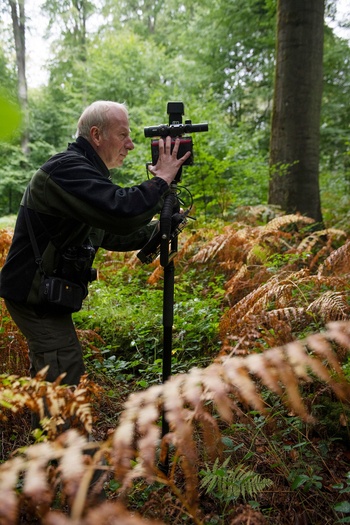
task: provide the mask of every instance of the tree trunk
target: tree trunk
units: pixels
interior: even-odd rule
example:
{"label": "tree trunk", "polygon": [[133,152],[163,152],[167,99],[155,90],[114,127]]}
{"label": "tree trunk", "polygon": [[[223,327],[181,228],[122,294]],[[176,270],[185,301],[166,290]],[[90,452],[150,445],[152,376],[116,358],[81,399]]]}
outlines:
{"label": "tree trunk", "polygon": [[322,219],[319,186],[319,151],[320,119],[323,78],[323,46],[324,0],[278,0],[277,35],[277,51],[274,98],[272,120],[270,152],[270,172],[269,203],[278,205],[287,213],[300,213],[322,223]]}
{"label": "tree trunk", "polygon": [[26,77],[26,60],[25,55],[26,51],[25,40],[25,8],[24,6],[25,0],[9,0],[9,4],[11,9],[11,14],[14,38],[15,44],[18,79],[18,96],[20,105],[24,119],[24,124],[21,139],[21,146],[24,153],[26,156],[28,153],[29,135],[27,118],[28,110],[27,84]]}

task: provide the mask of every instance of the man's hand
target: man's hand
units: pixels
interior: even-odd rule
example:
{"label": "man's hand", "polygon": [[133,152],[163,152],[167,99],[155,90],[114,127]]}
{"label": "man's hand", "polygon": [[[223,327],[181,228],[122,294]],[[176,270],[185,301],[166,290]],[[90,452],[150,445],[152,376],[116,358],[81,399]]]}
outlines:
{"label": "man's hand", "polygon": [[153,175],[161,178],[166,181],[169,186],[173,180],[174,180],[181,166],[191,154],[191,152],[186,152],[184,156],[178,159],[177,160],[177,155],[180,143],[180,139],[176,138],[173,150],[171,153],[171,137],[167,136],[165,141],[161,137],[159,140],[159,157],[156,165],[149,165],[148,169]]}

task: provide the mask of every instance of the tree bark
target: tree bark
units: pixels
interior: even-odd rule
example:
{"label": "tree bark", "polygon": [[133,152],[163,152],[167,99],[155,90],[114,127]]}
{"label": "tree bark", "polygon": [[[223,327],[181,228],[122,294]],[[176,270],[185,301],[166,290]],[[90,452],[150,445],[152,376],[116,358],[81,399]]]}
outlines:
{"label": "tree bark", "polygon": [[270,172],[269,203],[278,205],[287,213],[300,213],[314,219],[322,224],[322,218],[319,185],[319,153],[320,119],[322,95],[323,71],[324,0],[278,0],[277,33],[277,50],[270,150]]}
{"label": "tree bark", "polygon": [[17,70],[18,76],[18,97],[24,120],[24,124],[21,139],[21,144],[22,150],[27,156],[29,147],[29,134],[27,118],[28,110],[28,99],[26,73],[26,59],[25,30],[25,0],[9,0],[15,45]]}

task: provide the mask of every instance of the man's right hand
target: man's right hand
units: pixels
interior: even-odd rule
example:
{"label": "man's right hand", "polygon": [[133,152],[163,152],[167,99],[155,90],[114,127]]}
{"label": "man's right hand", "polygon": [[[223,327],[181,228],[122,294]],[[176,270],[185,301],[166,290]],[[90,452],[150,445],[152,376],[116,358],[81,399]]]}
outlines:
{"label": "man's right hand", "polygon": [[178,159],[177,155],[180,144],[180,138],[176,138],[173,150],[171,153],[171,144],[172,140],[170,136],[167,136],[165,141],[161,137],[159,140],[159,157],[156,165],[149,165],[148,169],[152,175],[159,177],[166,181],[169,186],[173,180],[174,180],[182,164],[188,159],[192,152],[186,152],[184,156]]}

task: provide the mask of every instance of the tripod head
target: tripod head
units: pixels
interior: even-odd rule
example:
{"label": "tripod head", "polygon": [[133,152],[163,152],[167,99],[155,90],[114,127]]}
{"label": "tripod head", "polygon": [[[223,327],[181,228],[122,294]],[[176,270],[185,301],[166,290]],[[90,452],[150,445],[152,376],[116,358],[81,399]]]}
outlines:
{"label": "tripod head", "polygon": [[[181,102],[168,102],[167,107],[167,112],[169,116],[169,125],[163,124],[156,126],[144,127],[144,133],[145,137],[159,137],[164,138],[168,136],[172,137],[172,142],[171,151],[178,136],[180,139],[180,144],[178,152],[178,158],[182,157],[188,150],[192,153],[183,165],[193,165],[193,147],[192,138],[189,136],[182,136],[187,133],[200,132],[208,131],[208,123],[192,124],[191,120],[186,120],[184,124],[182,124],[182,118],[184,114],[184,104]],[[151,144],[152,164],[155,165],[157,163],[159,155],[159,139],[152,139]],[[180,169],[174,181],[175,183],[180,181],[182,169]]]}

